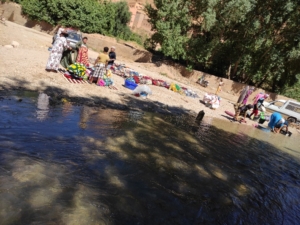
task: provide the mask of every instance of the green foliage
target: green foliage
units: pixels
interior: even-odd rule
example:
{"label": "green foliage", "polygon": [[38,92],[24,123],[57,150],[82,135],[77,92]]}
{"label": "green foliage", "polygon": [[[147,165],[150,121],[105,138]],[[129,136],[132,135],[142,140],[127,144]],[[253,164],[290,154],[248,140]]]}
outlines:
{"label": "green foliage", "polygon": [[98,33],[118,37],[125,40],[132,40],[142,44],[141,38],[130,30],[127,25],[130,20],[131,15],[128,6],[126,2],[122,2],[113,3],[109,1],[85,0],[19,0],[22,6],[22,12],[30,18],[30,19],[47,22],[53,25],[60,25],[77,28],[86,33]]}
{"label": "green foliage", "polygon": [[164,54],[173,58],[185,60],[187,64],[224,77],[229,75],[230,79],[266,88],[271,91],[283,94],[290,94],[300,90],[292,88],[299,84],[296,75],[300,73],[300,41],[299,18],[300,5],[297,1],[287,0],[196,0],[155,0],[156,8],[147,5],[146,9],[150,22],[155,33],[148,42],[149,46],[155,47],[159,44]]}

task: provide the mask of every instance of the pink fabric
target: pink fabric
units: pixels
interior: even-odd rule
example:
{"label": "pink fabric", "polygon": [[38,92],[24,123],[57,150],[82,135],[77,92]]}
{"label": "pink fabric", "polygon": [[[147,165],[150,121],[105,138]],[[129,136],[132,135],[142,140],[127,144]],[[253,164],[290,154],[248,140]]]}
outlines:
{"label": "pink fabric", "polygon": [[260,94],[256,95],[256,96],[254,100],[253,104],[256,104],[259,99],[262,98],[267,99],[269,96],[269,94]]}
{"label": "pink fabric", "polygon": [[256,104],[259,99],[265,96],[265,94],[257,94],[255,97],[253,104]]}
{"label": "pink fabric", "polygon": [[99,80],[97,85],[100,86],[105,86],[106,85],[104,80],[100,79]]}
{"label": "pink fabric", "polygon": [[247,104],[248,98],[252,93],[253,91],[253,89],[252,89],[248,90],[248,91],[245,97],[244,98],[243,102],[242,102],[245,106]]}

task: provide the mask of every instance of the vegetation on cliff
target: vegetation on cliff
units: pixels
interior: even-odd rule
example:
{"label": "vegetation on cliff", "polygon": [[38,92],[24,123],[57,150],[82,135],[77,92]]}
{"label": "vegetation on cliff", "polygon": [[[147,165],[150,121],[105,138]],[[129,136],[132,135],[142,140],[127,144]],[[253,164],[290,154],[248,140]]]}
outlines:
{"label": "vegetation on cliff", "polygon": [[156,7],[146,5],[146,11],[153,29],[156,33],[151,38],[151,43],[154,48],[158,43],[164,55],[174,59],[184,61],[186,65],[192,67],[227,78],[265,88],[278,93],[285,94],[290,97],[300,99],[300,32],[299,27],[300,19],[299,15],[300,9],[300,2],[289,0],[226,0],[222,1],[214,0],[154,0]]}
{"label": "vegetation on cliff", "polygon": [[122,1],[114,3],[109,1],[89,0],[12,0],[22,5],[22,12],[32,20],[43,21],[47,22],[53,25],[60,25],[77,28],[86,33],[97,33],[105,35],[112,36],[125,40],[135,41],[140,44],[142,44],[141,37],[131,31],[127,25],[130,20],[131,16],[128,5],[125,1]]}

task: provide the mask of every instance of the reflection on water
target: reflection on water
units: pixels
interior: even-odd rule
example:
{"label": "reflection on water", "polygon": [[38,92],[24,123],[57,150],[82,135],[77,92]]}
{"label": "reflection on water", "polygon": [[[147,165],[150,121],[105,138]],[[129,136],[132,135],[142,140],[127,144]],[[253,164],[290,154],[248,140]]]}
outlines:
{"label": "reflection on water", "polygon": [[162,116],[134,111],[126,112],[113,110],[84,107],[74,107],[67,103],[63,106],[48,108],[38,108],[47,110],[47,115],[42,121],[36,107],[41,97],[36,95],[25,97],[20,103],[13,98],[0,98],[0,224],[134,224],[299,224],[300,171],[299,138],[295,135],[288,137],[263,132],[247,126],[206,118],[197,130],[191,131],[192,119],[186,116]]}
{"label": "reflection on water", "polygon": [[47,94],[43,93],[39,93],[39,95],[37,101],[37,119],[41,120],[42,121],[46,119],[48,115],[49,109],[49,96]]}

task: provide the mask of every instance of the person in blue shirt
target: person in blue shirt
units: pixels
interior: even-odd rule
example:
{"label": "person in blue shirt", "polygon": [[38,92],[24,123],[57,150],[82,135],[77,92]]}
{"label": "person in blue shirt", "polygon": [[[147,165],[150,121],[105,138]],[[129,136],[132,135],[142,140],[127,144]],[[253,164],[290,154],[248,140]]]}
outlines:
{"label": "person in blue shirt", "polygon": [[275,112],[271,115],[270,120],[268,125],[274,133],[279,133],[284,127],[286,130],[287,133],[288,131],[288,122],[282,117],[280,113],[276,112]]}

